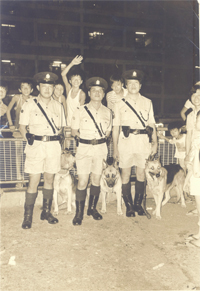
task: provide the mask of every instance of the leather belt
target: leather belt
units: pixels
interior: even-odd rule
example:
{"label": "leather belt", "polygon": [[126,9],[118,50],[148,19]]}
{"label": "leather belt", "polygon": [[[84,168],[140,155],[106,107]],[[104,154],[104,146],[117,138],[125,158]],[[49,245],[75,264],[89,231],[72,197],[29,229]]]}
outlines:
{"label": "leather belt", "polygon": [[137,134],[147,134],[147,133],[146,129],[130,129],[130,133]]}
{"label": "leather belt", "polygon": [[56,141],[60,140],[60,136],[59,135],[51,136],[45,136],[47,135],[42,136],[34,135],[34,140],[44,141],[45,142],[52,141]]}
{"label": "leather belt", "polygon": [[79,142],[81,143],[95,145],[101,144],[106,142],[106,139],[104,138],[100,139],[96,139],[88,140],[80,138]]}

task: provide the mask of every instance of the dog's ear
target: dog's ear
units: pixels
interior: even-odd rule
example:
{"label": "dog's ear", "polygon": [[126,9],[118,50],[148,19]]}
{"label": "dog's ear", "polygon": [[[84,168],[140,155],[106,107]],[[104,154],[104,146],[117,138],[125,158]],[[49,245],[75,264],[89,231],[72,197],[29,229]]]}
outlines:
{"label": "dog's ear", "polygon": [[76,154],[74,153],[72,153],[72,155],[74,158]]}
{"label": "dog's ear", "polygon": [[103,170],[105,170],[106,169],[108,165],[105,159],[104,158],[102,164],[103,162]]}

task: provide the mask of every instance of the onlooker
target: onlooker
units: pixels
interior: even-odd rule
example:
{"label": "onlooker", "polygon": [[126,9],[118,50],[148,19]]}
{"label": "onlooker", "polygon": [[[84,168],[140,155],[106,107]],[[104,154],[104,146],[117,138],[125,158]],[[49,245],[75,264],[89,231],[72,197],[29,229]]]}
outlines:
{"label": "onlooker", "polygon": [[7,91],[8,90],[7,83],[1,80],[0,81],[0,138],[7,138],[11,137],[11,134],[7,132],[2,132],[1,129],[7,129],[8,127],[8,122],[6,114],[7,110],[7,106],[8,105],[4,104],[3,99],[6,97]]}
{"label": "onlooker", "polygon": [[190,239],[192,244],[198,247],[200,247],[200,109],[197,113],[196,124],[196,128],[195,128],[197,133],[191,143],[191,149],[188,155],[187,160],[188,162],[187,167],[189,168],[190,176],[190,194],[195,196],[197,211],[199,219],[198,220],[198,232],[195,236],[195,234],[189,236],[188,239]]}
{"label": "onlooker", "polygon": [[[184,106],[181,111],[180,114],[184,122],[185,121],[186,121],[187,116],[194,108],[194,106],[190,100],[189,98],[185,103]],[[197,82],[193,87],[191,91],[192,91],[192,95],[194,93],[196,93],[200,92],[200,82]]]}
{"label": "onlooker", "polygon": [[[8,106],[7,112],[7,116],[9,124],[9,128],[13,133],[15,129],[19,129],[19,117],[22,106],[26,101],[28,99],[33,97],[29,94],[31,94],[33,90],[32,86],[32,82],[29,80],[23,80],[20,84],[20,88],[18,89],[21,94],[15,94]],[[11,111],[14,106],[15,112],[15,119],[14,126],[11,116]],[[20,137],[18,136],[20,135],[16,136],[16,137]],[[15,135],[13,136],[15,137]]]}
{"label": "onlooker", "polygon": [[83,57],[77,55],[71,62],[62,72],[61,74],[66,88],[67,98],[67,125],[71,127],[71,120],[74,112],[79,106],[84,104],[85,103],[86,95],[80,87],[83,82],[83,72],[80,68],[76,69],[71,69],[73,66],[78,65],[82,63]]}
{"label": "onlooker", "polygon": [[5,83],[1,81],[0,86],[0,124],[1,128],[5,126],[7,122],[6,114],[7,110],[7,106],[4,104],[3,100],[6,96],[7,92],[7,84],[5,84]]}
{"label": "onlooker", "polygon": [[124,85],[124,81],[121,75],[118,74],[120,73],[114,73],[110,78],[110,85],[112,89],[112,91],[108,92],[106,96],[107,103],[107,107],[112,110],[113,110],[114,106],[115,103],[118,102],[127,95],[128,91],[123,87]]}
{"label": "onlooker", "polygon": [[[21,109],[24,103],[30,98],[32,98],[31,94],[33,90],[31,81],[27,79],[28,80],[23,80],[20,84],[20,88],[18,89],[21,94],[17,94],[13,97],[8,106],[7,112],[7,116],[9,124],[9,129],[14,133],[12,134],[14,138],[21,138],[21,134],[19,131],[15,131],[15,130],[19,129],[19,118]],[[16,168],[17,180],[22,181],[23,179],[22,174],[23,154],[23,148],[22,143],[23,142],[15,140],[16,154]],[[11,116],[11,111],[14,106],[15,114],[15,119],[14,126]],[[19,181],[16,185],[16,188],[22,188],[24,183],[20,182]]]}
{"label": "onlooker", "polygon": [[174,144],[176,149],[174,157],[178,159],[178,162],[182,168],[186,171],[185,166],[185,160],[184,162],[186,151],[185,141],[186,139],[186,134],[183,134],[182,131],[183,123],[178,121],[173,122],[169,123],[168,128],[172,137],[172,139],[170,139],[166,137],[162,134],[158,132],[157,134],[159,138],[164,139],[171,144]]}
{"label": "onlooker", "polygon": [[[191,167],[188,167],[188,164],[191,159],[190,157],[192,156],[193,151],[191,145],[192,145],[192,141],[197,140],[195,139],[199,137],[199,129],[198,131],[196,127],[197,113],[199,112],[200,108],[200,92],[198,91],[199,92],[195,93],[191,96],[191,100],[194,106],[194,108],[192,112],[188,115],[186,123],[187,134],[186,135],[186,153],[185,162],[187,169],[187,174],[185,183],[184,188],[187,191],[188,188],[190,188],[190,178],[192,174],[192,170]],[[196,215],[196,209],[193,210],[186,214],[188,215],[192,215],[190,214]]]}
{"label": "onlooker", "polygon": [[100,193],[100,180],[102,172],[103,163],[103,159],[107,160],[107,155],[108,151],[106,143],[107,138],[110,134],[112,125],[112,115],[110,110],[101,103],[107,88],[107,82],[103,79],[99,77],[94,77],[87,80],[86,85],[88,90],[88,94],[91,100],[88,104],[77,109],[74,114],[72,120],[72,134],[79,142],[76,155],[76,160],[78,179],[78,185],[76,191],[76,214],[73,220],[73,225],[81,225],[83,218],[87,186],[90,174],[91,172],[91,183],[89,201],[87,215],[92,215],[95,220],[99,220],[103,218],[96,208]]}
{"label": "onlooker", "polygon": [[[25,208],[24,216],[24,220],[21,227],[25,229],[31,228],[34,204],[37,197],[37,193],[41,175],[43,173],[44,182],[43,191],[43,209],[41,215],[41,220],[46,220],[51,224],[58,223],[58,219],[51,214],[51,209],[53,197],[53,184],[54,176],[60,169],[60,165],[61,147],[59,142],[61,138],[60,135],[62,129],[66,124],[63,107],[60,103],[52,98],[54,89],[54,84],[58,77],[54,74],[50,72],[42,72],[35,75],[34,78],[38,84],[37,87],[39,93],[38,97],[27,100],[22,107],[19,123],[20,123],[20,131],[23,137],[27,142],[25,150],[26,156],[24,172],[29,173],[29,184],[26,192],[24,210]],[[27,132],[27,125],[29,128],[29,132]]]}

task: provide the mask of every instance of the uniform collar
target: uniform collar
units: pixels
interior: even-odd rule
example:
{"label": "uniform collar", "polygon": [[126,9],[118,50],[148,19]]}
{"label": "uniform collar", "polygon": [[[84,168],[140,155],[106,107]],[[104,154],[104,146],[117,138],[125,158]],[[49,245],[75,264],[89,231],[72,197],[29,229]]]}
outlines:
{"label": "uniform collar", "polygon": [[[94,109],[96,108],[91,104],[91,101],[89,102],[87,107],[91,110],[93,110],[97,111],[101,110],[102,106],[103,106],[101,102],[101,104],[98,110]],[[86,105],[87,105],[87,104],[86,103]]]}
{"label": "uniform collar", "polygon": [[[37,102],[44,103],[41,98],[41,97],[39,93],[37,100]],[[52,102],[54,100],[52,96],[51,96],[50,100],[48,104]],[[45,104],[46,104],[46,103],[45,102]]]}

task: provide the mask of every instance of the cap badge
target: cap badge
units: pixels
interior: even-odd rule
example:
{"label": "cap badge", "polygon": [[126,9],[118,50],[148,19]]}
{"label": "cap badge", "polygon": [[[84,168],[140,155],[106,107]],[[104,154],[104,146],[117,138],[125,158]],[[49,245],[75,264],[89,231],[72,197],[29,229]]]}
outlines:
{"label": "cap badge", "polygon": [[46,75],[44,79],[45,81],[49,81],[50,79],[50,74],[46,74]]}
{"label": "cap badge", "polygon": [[137,77],[137,72],[135,70],[133,73],[133,77]]}
{"label": "cap badge", "polygon": [[96,85],[100,85],[100,80],[97,80],[96,83]]}

